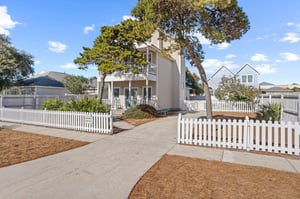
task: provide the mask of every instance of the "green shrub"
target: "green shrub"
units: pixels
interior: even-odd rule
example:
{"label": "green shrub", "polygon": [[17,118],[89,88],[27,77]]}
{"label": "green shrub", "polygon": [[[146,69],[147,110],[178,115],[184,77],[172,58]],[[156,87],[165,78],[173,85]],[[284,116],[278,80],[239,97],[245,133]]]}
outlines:
{"label": "green shrub", "polygon": [[49,100],[48,100],[44,102],[40,108],[42,110],[61,110],[64,104],[62,101],[56,98],[54,98]]}
{"label": "green shrub", "polygon": [[[49,100],[44,103],[42,107],[46,104],[47,106],[46,105],[47,110],[58,110],[71,111],[82,112],[107,113],[110,111],[110,107],[102,103],[96,98],[94,97],[89,99],[89,98],[85,96],[82,99],[78,100],[71,99],[66,103],[65,104],[61,102],[59,105],[60,105],[57,109],[56,106],[51,106],[47,105]],[[55,109],[52,108],[54,107]]]}
{"label": "green shrub", "polygon": [[277,104],[269,104],[265,105],[261,105],[259,110],[256,114],[256,118],[259,120],[263,120],[267,121],[270,120],[274,122],[275,121],[279,121],[280,119],[281,110],[281,106]]}
{"label": "green shrub", "polygon": [[152,118],[152,115],[148,113],[143,111],[137,107],[131,107],[125,111],[123,115],[125,119],[126,118],[139,119]]}

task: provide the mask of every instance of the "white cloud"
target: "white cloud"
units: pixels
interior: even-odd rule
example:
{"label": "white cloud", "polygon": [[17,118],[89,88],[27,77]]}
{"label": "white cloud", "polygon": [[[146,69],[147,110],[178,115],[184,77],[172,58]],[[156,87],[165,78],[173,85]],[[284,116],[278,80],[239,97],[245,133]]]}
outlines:
{"label": "white cloud", "polygon": [[237,56],[233,54],[229,54],[225,56],[225,59],[231,59],[236,57]]}
{"label": "white cloud", "polygon": [[280,56],[286,61],[296,61],[300,60],[300,56],[297,55],[293,53],[289,52],[283,52],[285,53],[280,53]]}
{"label": "white cloud", "polygon": [[300,23],[289,22],[285,25],[295,27],[297,28],[300,28]]}
{"label": "white cloud", "polygon": [[225,42],[217,45],[217,49],[222,50],[227,49],[230,45],[231,44]]}
{"label": "white cloud", "polygon": [[291,33],[286,33],[284,38],[283,36],[283,38],[279,41],[285,42],[296,43],[300,41],[300,37],[299,34],[290,32]]}
{"label": "white cloud", "polygon": [[69,62],[70,63],[67,63],[63,65],[59,66],[62,68],[67,69],[75,69],[79,67],[77,66],[73,63]]}
{"label": "white cloud", "polygon": [[251,60],[254,61],[268,61],[268,59],[266,55],[258,53],[257,53],[251,57]]}
{"label": "white cloud", "polygon": [[195,33],[194,36],[198,38],[200,43],[203,45],[207,44],[205,45],[208,45],[212,43],[201,34],[199,33]]}
{"label": "white cloud", "polygon": [[41,63],[41,61],[37,60],[35,60],[34,63],[34,65],[37,65]]}
{"label": "white cloud", "polygon": [[217,71],[221,66],[225,66],[229,69],[232,69],[240,67],[238,66],[232,62],[230,61],[223,61],[216,59],[205,59],[202,64],[205,69],[206,73],[213,73]]}
{"label": "white cloud", "polygon": [[84,34],[88,34],[90,31],[94,31],[95,25],[95,24],[90,25],[92,26],[88,26],[84,27],[84,31],[83,29]]}
{"label": "white cloud", "polygon": [[48,49],[53,52],[58,53],[62,53],[66,50],[67,46],[67,45],[60,42],[54,41],[48,41],[48,45],[49,45]]}
{"label": "white cloud", "polygon": [[9,29],[13,29],[18,23],[19,25],[19,22],[15,21],[12,20],[10,15],[7,12],[7,7],[5,6],[0,6],[0,34],[9,35]]}
{"label": "white cloud", "polygon": [[261,74],[265,74],[276,73],[277,69],[278,68],[272,67],[268,64],[263,64],[258,66],[257,65],[256,70]]}
{"label": "white cloud", "polygon": [[124,21],[128,20],[129,19],[136,20],[136,18],[132,16],[125,15],[122,17]]}

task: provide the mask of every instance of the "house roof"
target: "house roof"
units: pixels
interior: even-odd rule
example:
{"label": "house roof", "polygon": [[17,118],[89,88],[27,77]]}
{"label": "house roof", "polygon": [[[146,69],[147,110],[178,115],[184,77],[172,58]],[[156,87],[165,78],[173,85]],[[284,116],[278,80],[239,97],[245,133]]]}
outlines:
{"label": "house roof", "polygon": [[38,74],[27,79],[21,81],[20,84],[20,85],[25,86],[43,86],[60,87],[64,87],[63,80],[69,74],[64,73],[49,71],[51,72],[42,72]]}
{"label": "house roof", "polygon": [[293,92],[289,89],[287,89],[279,87],[273,87],[271,88],[263,90],[266,92]]}
{"label": "house roof", "polygon": [[235,74],[229,70],[224,64],[223,66],[218,69],[208,80],[208,81],[213,78],[216,74],[220,72],[223,68],[229,72],[233,75]]}
{"label": "house roof", "polygon": [[265,85],[271,85],[269,86],[273,85],[274,85],[274,84],[267,82],[262,82],[258,85],[262,85],[260,86]]}
{"label": "house roof", "polygon": [[236,75],[240,73],[244,68],[248,66],[249,67],[258,74],[260,74],[256,69],[249,64],[245,64],[236,74]]}

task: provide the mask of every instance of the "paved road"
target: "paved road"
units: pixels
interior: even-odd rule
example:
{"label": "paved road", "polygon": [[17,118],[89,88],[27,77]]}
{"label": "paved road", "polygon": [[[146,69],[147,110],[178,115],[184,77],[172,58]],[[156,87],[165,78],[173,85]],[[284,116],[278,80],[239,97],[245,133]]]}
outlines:
{"label": "paved road", "polygon": [[[293,160],[282,157],[275,157],[250,153],[200,147],[176,145],[177,129],[177,117],[167,117],[133,128],[129,128],[127,131],[111,136],[77,133],[70,131],[61,130],[57,131],[55,135],[70,138],[75,135],[76,138],[80,137],[80,139],[94,142],[89,145],[43,158],[3,168],[0,169],[0,198],[11,199],[24,199],[28,198],[39,199],[64,199],[68,198],[77,199],[82,198],[89,199],[94,198],[117,199],[127,198],[132,188],[144,173],[165,154],[173,154],[227,162],[266,167],[298,173],[300,173],[300,160]],[[47,134],[53,133],[54,129],[24,125],[2,124],[8,127],[20,130],[35,132],[43,130]]]}

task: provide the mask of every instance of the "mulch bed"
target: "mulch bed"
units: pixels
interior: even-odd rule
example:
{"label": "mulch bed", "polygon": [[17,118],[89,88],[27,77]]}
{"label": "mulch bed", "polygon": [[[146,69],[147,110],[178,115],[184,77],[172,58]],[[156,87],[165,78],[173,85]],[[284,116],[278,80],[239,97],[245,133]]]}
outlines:
{"label": "mulch bed", "polygon": [[68,150],[89,144],[89,142],[85,142],[68,139],[61,138],[48,136],[29,133],[16,131],[8,129],[0,129],[0,167],[3,167],[23,162],[36,159],[42,157]]}
{"label": "mulch bed", "polygon": [[129,199],[144,198],[172,198],[176,199],[205,198],[282,198],[300,198],[300,174],[286,172],[260,167],[253,167],[242,165],[214,161],[210,161],[193,158],[184,157],[172,155],[165,155],[145,174],[135,186],[130,195]]}

